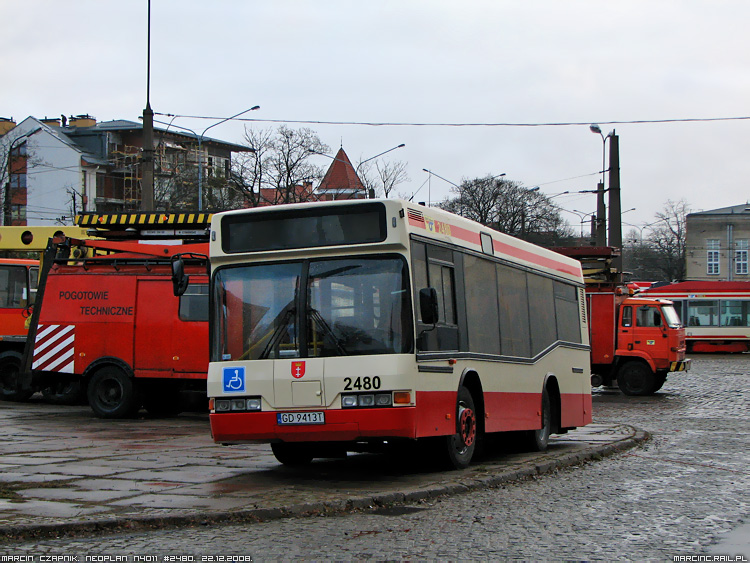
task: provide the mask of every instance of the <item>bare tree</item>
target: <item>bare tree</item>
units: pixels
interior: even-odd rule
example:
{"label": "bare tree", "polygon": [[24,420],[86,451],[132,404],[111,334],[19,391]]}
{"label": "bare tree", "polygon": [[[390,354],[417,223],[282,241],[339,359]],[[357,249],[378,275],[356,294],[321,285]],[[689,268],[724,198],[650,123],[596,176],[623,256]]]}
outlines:
{"label": "bare tree", "polygon": [[40,158],[36,157],[28,142],[29,138],[41,129],[37,129],[29,133],[16,134],[15,129],[0,138],[0,207],[0,225],[9,225],[13,222],[12,213],[12,207],[13,191],[22,187],[13,183],[20,181],[20,177],[27,176],[35,168],[47,164]]}
{"label": "bare tree", "polygon": [[244,142],[256,152],[241,153],[233,160],[231,183],[234,189],[243,194],[248,205],[252,207],[265,204],[293,203],[311,200],[315,198],[311,188],[313,182],[323,179],[324,169],[309,162],[310,157],[315,154],[328,152],[330,148],[321,141],[315,132],[307,128],[294,130],[282,125],[277,129],[256,130],[246,127]]}
{"label": "bare tree", "polygon": [[397,186],[409,180],[407,172],[407,163],[400,161],[389,162],[378,160],[371,161],[373,162],[360,163],[356,168],[357,173],[368,192],[372,191],[378,197],[382,197],[389,198]]}
{"label": "bare tree", "polygon": [[443,208],[503,232],[522,238],[533,238],[535,242],[553,245],[558,244],[560,239],[565,239],[574,235],[573,231],[547,197],[516,182],[487,175],[486,177],[463,181],[459,187],[451,189],[456,196],[448,199],[439,206]]}
{"label": "bare tree", "polygon": [[689,205],[684,199],[676,202],[669,200],[665,203],[663,210],[655,214],[658,221],[652,228],[648,238],[648,242],[659,257],[659,268],[663,275],[663,281],[683,280],[686,273],[686,217],[690,210]]}

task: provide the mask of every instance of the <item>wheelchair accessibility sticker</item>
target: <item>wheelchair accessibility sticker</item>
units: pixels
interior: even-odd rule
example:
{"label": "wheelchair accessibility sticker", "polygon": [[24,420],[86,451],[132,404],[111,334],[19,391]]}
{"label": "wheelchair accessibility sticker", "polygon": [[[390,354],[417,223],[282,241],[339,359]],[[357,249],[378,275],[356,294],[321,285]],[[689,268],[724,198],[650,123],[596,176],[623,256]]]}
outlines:
{"label": "wheelchair accessibility sticker", "polygon": [[223,367],[223,391],[226,393],[240,393],[245,392],[245,367]]}

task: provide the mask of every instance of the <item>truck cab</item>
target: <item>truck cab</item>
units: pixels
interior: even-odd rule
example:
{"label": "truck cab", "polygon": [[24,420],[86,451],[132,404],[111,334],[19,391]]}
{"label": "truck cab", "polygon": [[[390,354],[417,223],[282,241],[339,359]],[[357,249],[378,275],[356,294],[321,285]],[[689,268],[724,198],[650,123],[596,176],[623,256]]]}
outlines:
{"label": "truck cab", "polygon": [[[627,394],[649,394],[661,388],[669,372],[687,369],[685,358],[685,331],[671,302],[665,300],[628,297],[619,306],[619,316],[616,358],[618,386]],[[647,365],[649,374],[644,373]]]}

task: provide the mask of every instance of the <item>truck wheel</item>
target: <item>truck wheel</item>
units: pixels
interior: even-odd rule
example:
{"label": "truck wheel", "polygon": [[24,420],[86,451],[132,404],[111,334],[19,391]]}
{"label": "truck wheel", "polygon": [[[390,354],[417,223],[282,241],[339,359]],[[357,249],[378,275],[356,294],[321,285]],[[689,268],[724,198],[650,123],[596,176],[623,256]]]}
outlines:
{"label": "truck wheel", "polygon": [[41,389],[42,395],[46,402],[57,405],[76,405],[85,400],[85,392],[80,381],[61,381],[47,385]]}
{"label": "truck wheel", "polygon": [[21,402],[28,400],[34,394],[33,390],[25,391],[20,391],[20,375],[22,367],[22,355],[15,351],[10,350],[0,353],[0,396],[3,400]]}
{"label": "truck wheel", "polygon": [[457,433],[446,437],[444,442],[445,454],[444,460],[448,466],[457,469],[463,469],[469,466],[476,447],[478,430],[476,410],[472,395],[467,388],[462,386],[458,389],[456,411]]}
{"label": "truck wheel", "polygon": [[95,415],[100,418],[110,419],[131,417],[139,410],[140,406],[134,380],[117,367],[109,366],[100,369],[93,375],[88,385],[88,401]]}
{"label": "truck wheel", "polygon": [[524,431],[522,440],[525,451],[541,452],[547,449],[552,428],[552,413],[551,404],[548,392],[545,386],[542,392],[541,403],[542,409],[541,413],[542,423],[542,428],[537,430]]}
{"label": "truck wheel", "polygon": [[634,361],[630,361],[621,366],[618,372],[617,379],[619,387],[624,394],[631,396],[643,396],[653,394],[655,385],[655,376],[647,365],[641,362]]}
{"label": "truck wheel", "polygon": [[662,388],[667,378],[667,374],[665,373],[658,373],[660,374],[656,374],[654,387],[651,392],[654,393]]}
{"label": "truck wheel", "polygon": [[310,463],[314,457],[312,451],[311,445],[307,443],[278,442],[271,444],[272,451],[277,460],[281,463],[288,466],[297,466],[306,465]]}

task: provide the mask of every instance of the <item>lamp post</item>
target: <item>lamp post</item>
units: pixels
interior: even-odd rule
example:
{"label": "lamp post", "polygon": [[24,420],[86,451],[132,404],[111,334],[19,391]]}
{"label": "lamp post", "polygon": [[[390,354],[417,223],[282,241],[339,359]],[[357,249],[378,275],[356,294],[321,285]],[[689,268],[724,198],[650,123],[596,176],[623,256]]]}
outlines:
{"label": "lamp post", "polygon": [[[183,126],[172,124],[176,116],[173,116],[169,123],[157,120],[152,120],[156,123],[159,123],[167,126],[163,133],[167,133],[170,127],[172,127],[190,132],[198,141],[199,177],[199,200],[198,205],[199,211],[202,211],[202,161],[202,155],[201,150],[203,134],[200,135],[191,129]],[[207,128],[203,132],[214,126],[252,110],[259,109],[258,105],[237,115],[223,120]],[[255,152],[255,148],[249,148],[249,152]]]}
{"label": "lamp post", "polygon": [[[525,196],[522,202],[521,225],[521,236],[520,238],[525,240],[526,223],[527,205]],[[534,186],[536,187],[526,189],[524,195],[540,191],[540,186]]]}
{"label": "lamp post", "polygon": [[203,164],[202,143],[206,132],[210,129],[225,122],[238,117],[248,112],[260,109],[260,106],[256,105],[232,116],[221,120],[205,128],[198,138],[199,175],[198,182],[198,212],[202,211],[203,203],[202,187],[203,171]]}
{"label": "lamp post", "polygon": [[596,232],[595,237],[597,246],[607,246],[606,218],[606,208],[604,196],[605,192],[606,156],[606,142],[614,132],[609,133],[605,136],[598,124],[592,124],[588,127],[592,133],[599,134],[602,140],[603,145],[602,152],[602,180],[597,186],[597,192]]}
{"label": "lamp post", "polygon": [[[461,215],[463,215],[462,190],[461,186],[451,181],[428,169],[424,168],[422,170],[428,173],[428,207],[430,204],[430,197],[431,185],[429,182],[431,176],[435,176],[449,184],[455,187],[459,190],[459,199],[461,203]],[[487,179],[492,180],[506,176],[506,173],[502,173],[490,177]],[[409,201],[411,201],[416,193],[416,190],[412,195]]]}
{"label": "lamp post", "polygon": [[580,218],[580,222],[581,240],[584,236],[583,231],[583,226],[585,222],[585,217],[592,217],[591,231],[590,236],[593,237],[595,233],[596,213],[590,212],[591,213],[582,212],[578,210],[563,210],[576,215]]}

